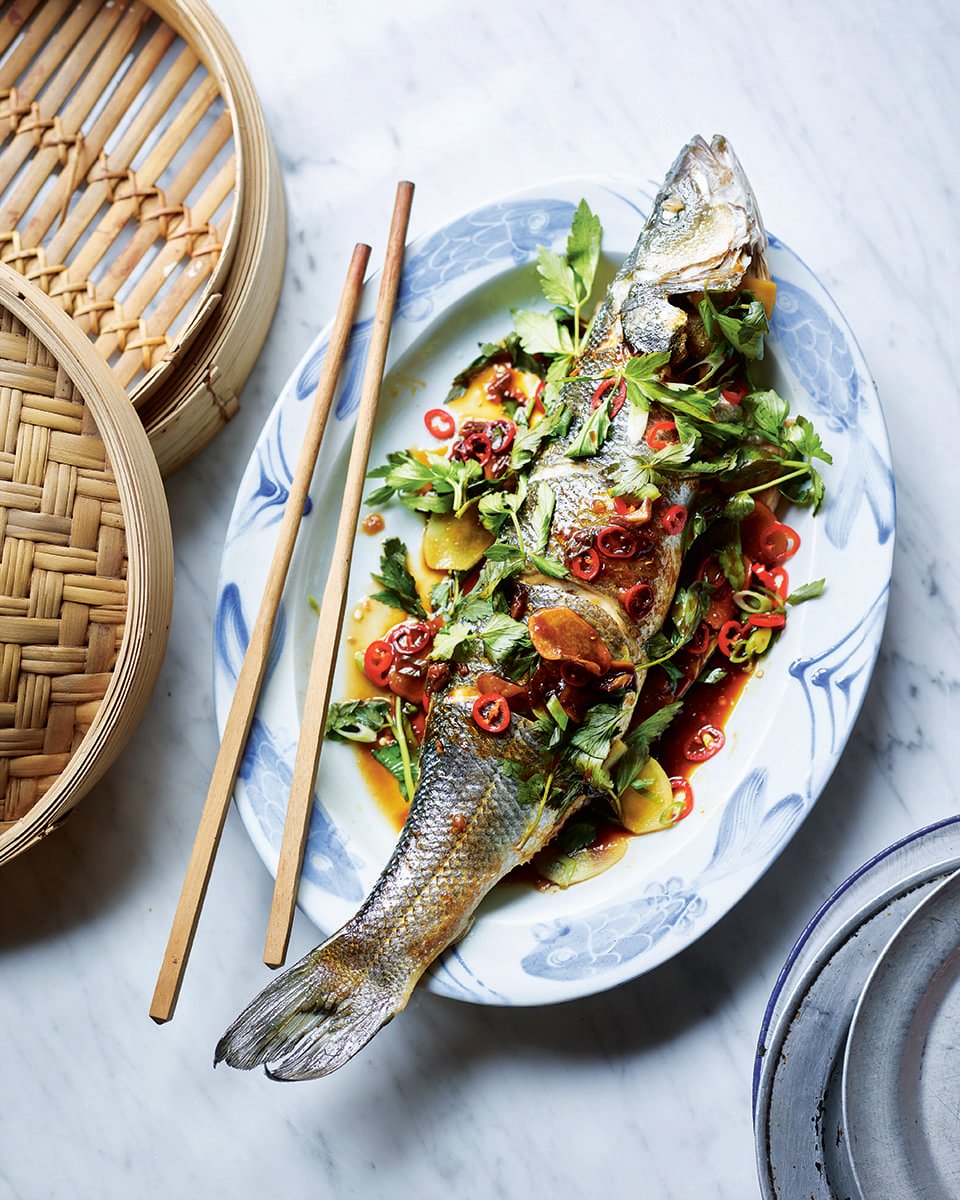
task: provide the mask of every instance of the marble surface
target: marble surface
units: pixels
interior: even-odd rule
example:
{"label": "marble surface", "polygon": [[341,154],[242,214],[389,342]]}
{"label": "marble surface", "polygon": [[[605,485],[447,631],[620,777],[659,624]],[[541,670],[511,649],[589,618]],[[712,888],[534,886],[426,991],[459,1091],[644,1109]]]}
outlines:
{"label": "marble surface", "polygon": [[[753,1049],[765,1002],[790,944],[818,905],[858,863],[900,835],[956,810],[960,665],[957,539],[957,232],[960,17],[948,2],[840,4],[657,6],[488,1],[481,9],[434,0],[341,4],[301,0],[214,0],[252,70],[281,156],[290,211],[290,254],[280,310],[237,417],[207,452],[168,483],[178,567],[170,650],[147,718],[119,762],[61,832],[0,872],[0,1198],[305,1195],[502,1197],[607,1195],[736,1200],[757,1194],[750,1112]],[[674,961],[618,991],[544,1010],[483,1010],[416,993],[407,1012],[339,1074],[315,1085],[286,1086],[211,1066],[216,1036],[267,975],[259,960],[271,884],[234,814],[230,816],[175,1022],[158,1029],[145,1013],[217,746],[210,684],[211,632],[218,559],[234,492],[259,428],[285,378],[334,305],[350,245],[360,238],[382,244],[396,178],[417,180],[413,234],[512,187],[577,171],[658,177],[695,130],[729,134],[750,174],[770,226],[805,258],[833,293],[859,338],[886,405],[899,487],[898,541],[889,619],[878,668],[847,752],[811,817],[766,877],[719,925]],[[291,954],[313,945],[313,929],[298,918]]]}

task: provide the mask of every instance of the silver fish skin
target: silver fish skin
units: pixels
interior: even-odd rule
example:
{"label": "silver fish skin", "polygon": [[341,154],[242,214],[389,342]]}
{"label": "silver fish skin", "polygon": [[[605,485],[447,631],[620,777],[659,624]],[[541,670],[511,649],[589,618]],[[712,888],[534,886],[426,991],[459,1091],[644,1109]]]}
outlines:
{"label": "silver fish skin", "polygon": [[[567,819],[596,793],[586,780],[564,768],[553,773],[545,731],[532,719],[513,714],[509,730],[498,737],[480,732],[471,718],[476,678],[490,666],[479,656],[430,705],[420,760],[420,778],[408,817],[390,861],[356,915],[339,931],[268,985],[232,1024],[217,1046],[215,1059],[245,1070],[262,1064],[273,1079],[298,1080],[326,1075],[343,1065],[404,1007],[421,975],[440,953],[468,931],[481,900],[503,876],[547,845]],[[564,452],[589,413],[595,376],[633,354],[669,350],[675,362],[687,355],[689,312],[671,301],[691,292],[736,290],[747,271],[766,278],[764,230],[752,191],[730,145],[720,136],[708,143],[697,136],[685,147],[670,170],[636,245],[612,283],[592,325],[589,340],[562,395],[575,414],[569,436],[550,444],[531,467],[529,499],[520,514],[521,530],[529,536],[538,482],[549,482],[557,497],[548,552],[563,555],[562,531],[605,524],[591,504],[605,490],[604,473],[628,454],[644,457],[645,442],[630,435],[628,420],[617,419],[599,455],[574,462]],[[628,568],[655,592],[652,609],[638,622],[628,619],[621,601],[622,579],[593,585],[527,573],[520,581],[527,594],[527,614],[563,605],[592,624],[616,660],[631,660],[642,682],[645,642],[660,628],[670,608],[680,568],[681,539],[652,523],[645,558]],[[539,801],[521,793],[518,777],[539,771],[547,782]],[[668,501],[690,505],[695,494],[683,483],[669,492]],[[624,705],[621,733],[629,722],[630,705]]]}

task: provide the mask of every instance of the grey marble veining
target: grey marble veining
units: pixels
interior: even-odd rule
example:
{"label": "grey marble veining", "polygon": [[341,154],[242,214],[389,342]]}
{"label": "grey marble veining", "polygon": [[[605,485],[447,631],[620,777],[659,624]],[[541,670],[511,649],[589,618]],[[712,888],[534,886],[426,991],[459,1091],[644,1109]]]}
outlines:
{"label": "grey marble veining", "polygon": [[[204,455],[168,482],[178,564],[171,646],[148,716],[119,763],[60,833],[0,872],[0,1197],[21,1200],[180,1196],[495,1197],[648,1196],[664,1200],[740,1200],[757,1194],[750,1115],[752,1054],[765,1002],[787,951],[808,917],[846,874],[891,840],[957,809],[960,672],[958,565],[957,205],[960,20],[948,0],[847,6],[832,3],[679,5],[444,3],[214,0],[249,64],[280,152],[290,210],[290,254],[279,313],[236,418]],[[396,178],[417,181],[413,234],[514,187],[574,172],[659,177],[692,131],[728,133],[754,183],[768,223],[825,281],[857,334],[886,404],[899,488],[897,559],[884,648],[854,736],[825,794],[779,861],[722,922],[676,960],[618,991],[546,1010],[475,1009],[422,993],[364,1054],[323,1084],[290,1087],[211,1067],[215,1038],[266,976],[259,960],[271,884],[235,816],[229,818],[176,1021],[157,1029],[145,1014],[217,745],[209,675],[217,564],[234,492],[260,426],[289,372],[334,306],[352,242],[369,238],[380,256]],[[310,948],[314,931],[298,918],[291,955]]]}

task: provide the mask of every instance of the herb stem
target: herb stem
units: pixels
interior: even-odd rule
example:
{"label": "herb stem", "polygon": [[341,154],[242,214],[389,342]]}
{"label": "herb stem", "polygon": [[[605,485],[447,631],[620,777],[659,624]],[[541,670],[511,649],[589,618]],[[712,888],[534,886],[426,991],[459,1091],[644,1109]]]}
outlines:
{"label": "herb stem", "polygon": [[[772,487],[777,486],[790,480],[809,473],[809,465],[803,464],[799,469],[759,485],[744,490],[742,494],[746,495],[750,495],[767,490]],[[790,462],[784,465],[792,465]]]}
{"label": "herb stem", "polygon": [[414,791],[411,760],[407,743],[402,712],[402,702],[399,696],[395,700],[395,709],[394,732],[400,751],[404,774],[404,779],[408,802],[412,802]]}

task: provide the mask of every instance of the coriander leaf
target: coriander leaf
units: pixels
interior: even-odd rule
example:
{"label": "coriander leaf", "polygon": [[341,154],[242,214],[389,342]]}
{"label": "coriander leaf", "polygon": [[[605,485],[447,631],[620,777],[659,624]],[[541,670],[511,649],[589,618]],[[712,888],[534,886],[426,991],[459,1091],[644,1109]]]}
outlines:
{"label": "coriander leaf", "polygon": [[786,603],[796,605],[820,596],[823,592],[825,587],[825,579],[822,578],[797,588],[788,595]]}
{"label": "coriander leaf", "polygon": [[567,260],[544,246],[539,246],[537,251],[538,259],[537,267],[544,296],[548,301],[573,308],[579,302],[578,289],[578,280]]}
{"label": "coriander leaf", "polygon": [[520,475],[515,492],[495,492],[489,493],[481,498],[478,505],[479,517],[482,525],[497,537],[508,520],[516,521],[517,513],[527,497],[527,483],[524,477]]}
{"label": "coriander leaf", "polygon": [[576,300],[581,303],[588,298],[592,290],[599,257],[602,234],[602,228],[598,217],[592,213],[585,199],[581,199],[575,213],[567,243],[567,261],[581,284],[581,291]]}
{"label": "coriander leaf", "polygon": [[753,512],[755,507],[755,502],[752,496],[744,492],[739,492],[731,496],[724,506],[722,515],[725,519],[738,522],[742,520]]}
{"label": "coriander leaf", "polygon": [[519,471],[533,459],[540,449],[543,443],[555,437],[564,436],[569,426],[572,414],[570,408],[564,404],[560,404],[540,420],[536,426],[517,431],[511,452],[511,464],[514,471]]}
{"label": "coriander leaf", "polygon": [[681,701],[675,701],[654,713],[623,738],[626,750],[616,765],[614,780],[615,790],[618,795],[631,786],[642,768],[650,757],[650,744],[663,733],[683,706]]}
{"label": "coriander leaf", "polygon": [[553,846],[563,854],[570,855],[591,845],[596,838],[598,829],[596,822],[587,820],[578,820],[570,822],[562,828],[554,841]]}
{"label": "coriander leaf", "polygon": [[517,334],[512,332],[499,342],[480,344],[480,354],[454,378],[450,390],[445,398],[447,402],[462,395],[475,377],[483,370],[494,363],[505,361],[517,369],[532,374],[541,375],[542,371],[535,359],[524,352]]}
{"label": "coriander leaf", "polygon": [[407,566],[407,548],[401,540],[395,537],[386,539],[382,547],[380,565],[380,574],[373,574],[372,579],[382,588],[372,598],[416,617],[423,618],[427,615],[419,597],[415,581]]}
{"label": "coriander leaf", "polygon": [[495,613],[481,630],[477,634],[487,656],[494,664],[499,665],[518,651],[528,648],[531,644],[527,626],[521,622],[515,620],[507,614]]}
{"label": "coriander leaf", "polygon": [[745,396],[741,404],[751,423],[759,432],[778,445],[782,442],[784,435],[784,423],[789,413],[789,403],[772,388],[764,391],[752,392]]}
{"label": "coriander leaf", "polygon": [[764,349],[764,336],[768,331],[768,324],[763,306],[759,301],[745,294],[743,299],[722,311],[717,308],[713,298],[708,292],[698,308],[708,337],[716,338],[718,331],[731,346],[749,359],[762,360]]}
{"label": "coriander leaf", "polygon": [[505,758],[499,758],[497,764],[501,775],[517,780],[517,802],[523,806],[539,805],[547,784],[546,778],[539,772],[530,773],[520,764]]}
{"label": "coriander leaf", "polygon": [[[408,793],[406,779],[406,768],[399,743],[395,741],[387,745],[375,747],[371,752],[373,757],[395,777],[400,785],[401,793],[407,802],[412,801],[412,795]],[[409,763],[414,785],[419,774],[417,761],[414,757]]]}
{"label": "coriander leaf", "polygon": [[745,585],[745,571],[739,525],[734,523],[731,538],[717,553],[717,558],[727,580],[735,591],[742,589]]}
{"label": "coriander leaf", "polygon": [[697,681],[706,684],[714,684],[720,682],[727,677],[727,671],[723,668],[719,667],[711,670],[704,675],[699,677]]}
{"label": "coriander leaf", "polygon": [[531,517],[531,523],[533,527],[532,540],[530,548],[533,552],[542,553],[547,547],[549,540],[553,514],[556,502],[556,495],[552,488],[546,483],[541,483],[538,488],[536,504]]}
{"label": "coriander leaf", "polygon": [[610,429],[610,409],[609,400],[605,398],[590,415],[566,450],[566,457],[577,459],[595,455],[602,446]]}
{"label": "coriander leaf", "polygon": [[522,346],[527,353],[534,355],[542,353],[551,354],[569,355],[573,353],[573,343],[569,330],[554,315],[525,310],[513,310],[514,324]]}
{"label": "coriander leaf", "polygon": [[554,578],[566,578],[570,575],[565,565],[554,557],[549,555],[532,554],[528,557],[535,568],[545,575]]}
{"label": "coriander leaf", "polygon": [[431,589],[430,598],[431,611],[435,614],[449,614],[455,607],[460,596],[459,581],[456,572],[451,572]]}
{"label": "coriander leaf", "polygon": [[707,584],[702,581],[695,581],[687,587],[677,588],[671,610],[671,617],[682,644],[691,638],[701,622],[709,605],[710,590]]}
{"label": "coriander leaf", "polygon": [[325,732],[326,736],[335,740],[365,743],[373,743],[390,724],[391,702],[385,699],[369,699],[332,703],[329,707]]}
{"label": "coriander leaf", "polygon": [[440,628],[434,639],[431,657],[441,661],[449,661],[459,658],[464,658],[469,652],[474,640],[471,625],[458,621]]}
{"label": "coriander leaf", "polygon": [[810,421],[801,415],[785,428],[785,438],[791,447],[808,458],[817,458],[829,464],[833,461],[832,457],[824,448],[820,438]]}
{"label": "coriander leaf", "polygon": [[469,595],[485,600],[491,600],[501,585],[519,573],[524,566],[524,555],[518,548],[502,543],[495,543],[489,549],[473,590]]}

